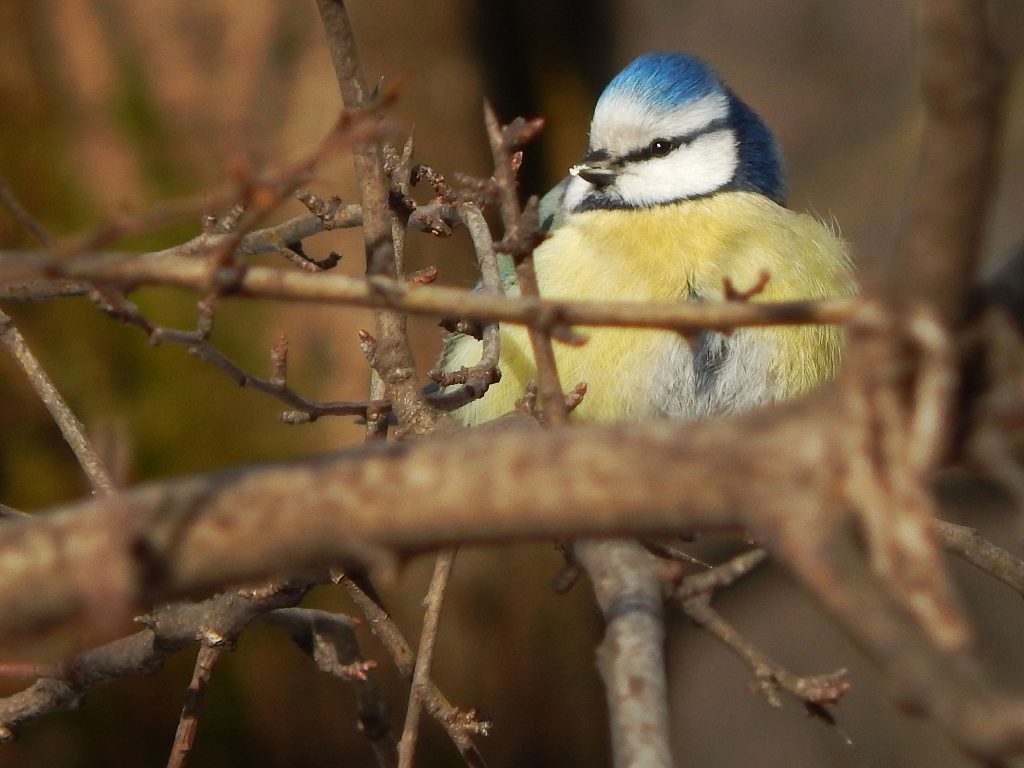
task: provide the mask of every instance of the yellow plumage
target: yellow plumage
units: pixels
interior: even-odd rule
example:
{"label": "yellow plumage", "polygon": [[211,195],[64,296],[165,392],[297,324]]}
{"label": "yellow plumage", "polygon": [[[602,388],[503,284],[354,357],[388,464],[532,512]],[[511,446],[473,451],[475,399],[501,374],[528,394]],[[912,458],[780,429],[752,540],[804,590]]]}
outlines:
{"label": "yellow plumage", "polygon": [[[765,271],[770,280],[754,301],[777,301],[844,296],[854,291],[843,241],[815,218],[783,208],[762,195],[746,192],[721,192],[709,196],[646,208],[574,212],[534,253],[541,296],[558,299],[656,301],[723,301],[725,277],[740,291],[755,286]],[[833,375],[839,360],[840,331],[827,325],[741,329],[727,337],[705,332],[695,344],[670,331],[622,328],[585,328],[586,344],[578,347],[555,342],[556,361],[564,387],[586,382],[588,393],[573,415],[576,420],[605,422],[659,415],[687,418],[701,418],[798,395]],[[478,424],[510,411],[536,373],[526,329],[505,324],[501,329],[500,381],[482,398],[455,412],[464,424]],[[441,362],[446,371],[472,365],[480,359],[480,342],[467,336],[452,336]]]}

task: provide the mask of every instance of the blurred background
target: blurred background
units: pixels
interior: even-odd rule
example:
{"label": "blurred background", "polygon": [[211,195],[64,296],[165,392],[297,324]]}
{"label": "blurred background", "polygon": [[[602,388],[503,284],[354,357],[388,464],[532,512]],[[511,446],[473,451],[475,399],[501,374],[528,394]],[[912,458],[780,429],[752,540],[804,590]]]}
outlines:
{"label": "blurred background", "polygon": [[[352,0],[349,4],[367,81],[404,81],[393,117],[403,135],[415,127],[416,159],[442,171],[489,175],[480,104],[488,97],[503,118],[544,115],[548,127],[525,154],[523,192],[540,194],[564,174],[584,149],[590,110],[604,83],[631,57],[652,49],[686,49],[704,56],[774,129],[787,155],[791,205],[838,223],[865,275],[886,261],[899,223],[920,127],[914,3],[885,0],[662,0],[477,3]],[[341,107],[314,3],[310,0],[5,0],[0,5],[0,174],[24,205],[57,237],[86,231],[114,215],[221,186],[239,157],[263,168],[305,155],[329,129]],[[150,347],[142,333],[101,316],[84,298],[32,305],[4,304],[124,484],[252,462],[309,455],[359,442],[362,430],[350,421],[330,418],[299,428],[280,424],[276,401],[242,389],[177,346]],[[492,766],[600,766],[608,763],[603,696],[592,658],[601,625],[585,583],[559,597],[548,586],[561,561],[549,544],[465,551],[460,557],[442,625],[434,676],[451,699],[496,721],[482,748]],[[746,689],[751,675],[726,652],[679,620],[669,647],[677,756],[682,765],[965,766],[933,727],[904,717],[889,704],[874,672],[797,590],[769,568],[719,598],[720,609],[781,662],[804,674],[851,668],[855,687],[837,711],[837,729],[809,719],[793,704],[776,711]],[[253,629],[215,670],[191,765],[229,767],[371,765],[371,752],[355,728],[353,699],[343,684],[320,675],[286,640],[267,629]],[[176,656],[156,677],[123,681],[94,692],[80,711],[46,717],[0,750],[0,766],[162,766],[167,757],[194,654]],[[291,340],[290,383],[313,399],[361,398],[368,378],[355,335],[372,317],[355,310],[227,300],[220,304],[214,342],[254,374],[269,374],[269,349],[281,332]],[[84,495],[88,488],[57,430],[11,360],[0,356],[0,502],[28,512]],[[1024,6],[1016,0],[989,4],[1013,76],[1000,183],[986,249],[995,261],[1022,237],[1024,214],[1024,80],[1021,76]],[[958,567],[970,608],[978,616],[982,654],[1001,680],[1024,691],[1024,671],[1012,662],[1023,626],[1018,598]],[[448,241],[410,235],[408,268],[436,265],[444,283],[469,286],[475,281],[467,238],[461,231]],[[432,563],[417,559],[381,589],[410,640],[419,635],[419,604]],[[149,288],[131,295],[153,322],[188,328],[195,322],[195,294]],[[306,242],[309,255],[344,254],[339,270],[358,275],[363,268],[358,232],[323,235]],[[323,164],[310,187],[322,194],[356,199],[349,157]],[[362,632],[366,656],[375,659],[399,729],[407,693],[380,647]],[[147,250],[171,246],[199,232],[198,221],[183,221],[119,246]],[[413,321],[419,370],[433,364],[443,334],[430,318]],[[437,727],[427,725],[422,766],[455,764],[458,758]],[[6,659],[49,658],[82,640],[65,636],[34,648],[5,649]],[[0,249],[36,247],[4,211],[0,211]],[[1017,534],[993,515],[966,521],[1006,543]],[[309,604],[350,611],[337,589],[321,588]],[[304,212],[290,202],[279,219]]]}

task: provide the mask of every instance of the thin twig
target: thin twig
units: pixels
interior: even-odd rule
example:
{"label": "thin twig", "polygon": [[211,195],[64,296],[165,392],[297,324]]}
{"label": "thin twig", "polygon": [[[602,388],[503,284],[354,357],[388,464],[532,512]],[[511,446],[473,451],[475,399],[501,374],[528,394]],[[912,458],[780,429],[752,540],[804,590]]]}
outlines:
{"label": "thin twig", "polygon": [[796,676],[771,659],[727,622],[710,606],[710,595],[703,594],[680,602],[681,606],[686,615],[730,649],[748,665],[754,673],[756,690],[763,694],[771,706],[782,706],[777,691],[785,691],[805,704],[821,706],[828,704],[836,704],[851,687],[847,670],[841,669],[829,674],[809,676]]}
{"label": "thin twig", "polygon": [[[109,493],[114,490],[114,483],[102,460],[88,439],[84,427],[64,400],[14,324],[12,318],[0,309],[0,343],[14,357],[61,432],[64,438],[76,457],[94,492]],[[52,248],[55,242],[49,233],[20,203],[4,181],[0,178],[0,203],[9,210],[18,222],[35,237],[44,248]]]}
{"label": "thin twig", "polygon": [[[279,224],[247,233],[238,245],[238,255],[249,256],[274,252],[290,243],[296,243],[315,234],[333,229],[360,226],[362,221],[361,207],[356,204],[334,208],[331,217],[309,216],[296,217]],[[89,282],[60,279],[39,279],[20,282],[12,282],[0,287],[0,300],[36,301],[85,295],[97,287]],[[137,254],[133,257],[142,260],[163,258],[169,256],[200,257],[222,248],[231,235],[225,233],[204,231],[203,233],[179,245],[157,252]],[[39,254],[30,251],[16,252],[0,252],[0,272],[15,276],[28,264],[39,261]],[[104,257],[124,258],[130,254],[122,252],[109,252]]]}
{"label": "thin twig", "polygon": [[141,329],[148,337],[151,344],[173,343],[186,346],[190,354],[218,369],[240,386],[265,393],[291,406],[293,410],[283,412],[280,417],[282,422],[293,425],[311,423],[323,416],[363,416],[379,415],[386,420],[391,405],[385,401],[313,401],[297,393],[288,385],[286,373],[287,342],[276,344],[271,355],[281,357],[273,361],[275,373],[268,379],[256,376],[246,371],[216,348],[210,341],[217,296],[209,296],[198,304],[199,311],[196,329],[186,331],[155,325],[142,315],[136,306],[118,293],[96,292],[97,302],[106,313],[121,322]]}
{"label": "thin twig", "polygon": [[744,660],[754,673],[756,687],[772,706],[782,706],[777,691],[785,691],[807,705],[820,706],[837,703],[850,687],[845,669],[834,673],[807,677],[794,675],[769,658],[727,622],[710,604],[713,591],[729,586],[749,573],[767,558],[766,550],[755,548],[707,571],[688,576],[673,590],[672,595],[678,601],[686,615]]}
{"label": "thin twig", "polygon": [[[482,352],[480,361],[470,368],[464,368],[459,371],[442,373],[433,369],[427,374],[441,386],[462,384],[458,389],[431,397],[429,401],[432,406],[445,410],[453,410],[483,396],[491,385],[499,380],[500,337],[497,323],[491,322],[484,326],[482,336]],[[461,221],[465,224],[473,242],[481,275],[482,288],[485,292],[500,295],[502,291],[500,273],[491,233],[483,214],[475,204],[464,203],[457,208]]]}
{"label": "thin twig", "polygon": [[206,690],[215,664],[226,649],[222,646],[201,644],[196,659],[192,678],[189,684],[168,762],[166,768],[183,768],[191,751],[197,730]]}
{"label": "thin twig", "polygon": [[10,317],[0,310],[0,343],[16,360],[76,457],[94,492],[107,494],[114,491],[115,485],[101,458],[87,437],[85,429],[58,391]]}
{"label": "thin twig", "polygon": [[698,566],[702,568],[709,569],[713,566],[686,552],[659,541],[655,541],[650,539],[640,539],[639,542],[643,547],[656,556],[676,562],[685,563]]}
{"label": "thin twig", "polygon": [[189,353],[204,361],[212,364],[241,386],[268,394],[291,406],[295,410],[287,411],[281,414],[281,421],[288,424],[312,423],[322,416],[361,416],[365,418],[370,414],[376,414],[385,419],[390,411],[390,404],[386,401],[312,401],[298,394],[285,383],[255,376],[247,372],[225,356],[208,341],[189,344]]}
{"label": "thin twig", "polygon": [[[491,722],[478,720],[474,711],[463,711],[451,704],[431,680],[421,687],[421,697],[427,710],[445,730],[467,764],[473,768],[486,768],[486,763],[471,738],[472,734],[487,735]],[[363,614],[373,634],[385,647],[402,677],[411,682],[413,678],[415,663],[415,655],[399,629],[383,607],[360,588],[358,584],[346,575],[340,579]]]}
{"label": "thin twig", "polygon": [[[322,216],[313,215],[296,217],[281,223],[247,233],[238,245],[237,254],[248,256],[277,252],[316,234],[337,229],[362,226],[362,210],[360,205],[348,204],[333,208]],[[19,281],[19,274],[36,274],[40,259],[47,258],[34,251],[0,251],[0,271],[5,275],[4,284],[0,286],[0,300],[29,302],[84,295],[95,289],[95,285],[86,282],[61,279],[42,279]],[[409,225],[412,229],[438,234],[450,234],[450,226],[460,223],[450,205],[440,212],[437,204],[431,203],[417,208],[410,214]],[[170,256],[202,256],[223,247],[230,234],[205,232],[184,243],[158,252],[143,254],[135,254],[134,258],[160,258]],[[331,255],[325,260],[309,262],[326,270],[336,260]],[[446,232],[439,233],[435,220],[442,215],[449,228]],[[132,254],[124,252],[110,252],[102,255],[117,258],[123,258]]]}
{"label": "thin twig", "polygon": [[385,646],[401,676],[411,682],[415,665],[415,654],[386,609],[349,575],[341,575],[339,579],[364,615],[373,634]]}
{"label": "thin twig", "polygon": [[[500,209],[505,229],[505,239],[512,254],[521,295],[527,298],[537,298],[540,294],[533,263],[533,249],[539,241],[536,215],[525,218],[519,208],[516,177],[508,140],[508,130],[501,127],[490,104],[485,103],[484,116],[487,134],[494,161],[494,179],[500,191]],[[542,322],[528,326],[528,335],[536,364],[538,393],[541,409],[548,423],[558,426],[568,423],[568,413],[552,346],[552,322]],[[537,201],[532,199],[529,204],[536,208]]]}
{"label": "thin twig", "polygon": [[673,590],[673,598],[683,601],[727,587],[731,585],[748,574],[767,559],[767,550],[757,547],[734,557],[722,564],[715,566],[707,571],[689,575]]}
{"label": "thin twig", "polygon": [[319,610],[299,608],[285,608],[273,611],[260,617],[261,623],[286,630],[299,647],[312,658],[319,669],[352,684],[356,694],[360,730],[370,742],[380,768],[394,768],[398,760],[397,742],[390,724],[390,710],[378,687],[368,672],[376,666],[373,661],[363,661],[354,630],[357,622],[346,616]]}
{"label": "thin twig", "polygon": [[1024,597],[1024,560],[983,538],[972,528],[943,521],[937,520],[935,529],[941,544],[946,550],[958,556],[1017,591]]}
{"label": "thin twig", "polygon": [[419,733],[420,715],[424,689],[430,679],[430,673],[443,602],[458,549],[450,549],[442,552],[438,555],[427,595],[424,601],[426,607],[418,652],[416,659],[404,729],[399,744],[399,768],[412,768]]}
{"label": "thin twig", "polygon": [[47,230],[24,208],[4,180],[0,178],[0,204],[8,210],[19,224],[26,230],[45,248],[52,248],[54,240]]}
{"label": "thin twig", "polygon": [[[669,329],[688,335],[704,329],[727,331],[740,327],[846,323],[865,306],[864,300],[851,298],[765,303],[630,302],[624,301],[600,302],[509,297],[435,285],[425,285],[375,276],[369,279],[330,273],[311,274],[268,267],[251,266],[243,273],[231,296],[377,308],[386,307],[417,315],[452,315],[469,319],[531,325],[613,326]],[[158,285],[209,290],[209,277],[202,264],[183,257],[109,256],[83,257],[59,264],[37,254],[25,259],[0,253],[0,276],[8,263],[18,270],[19,278],[50,272],[60,278],[125,286]]]}
{"label": "thin twig", "polygon": [[[53,248],[54,258],[59,262],[117,241],[127,236],[153,231],[176,221],[198,219],[212,210],[217,211],[230,210],[244,200],[253,208],[253,219],[260,219],[308,179],[316,167],[328,157],[376,135],[380,129],[374,112],[387,104],[387,98],[365,109],[348,109],[342,112],[331,129],[313,150],[295,162],[262,174],[255,174],[246,165],[228,170],[234,172],[236,184],[222,191],[208,191],[180,200],[167,202],[139,214],[125,213],[105,222],[86,235]],[[234,253],[235,246],[241,246],[253,224],[251,220],[227,233],[217,235],[215,250]],[[300,238],[284,238],[274,243],[270,250]]]}

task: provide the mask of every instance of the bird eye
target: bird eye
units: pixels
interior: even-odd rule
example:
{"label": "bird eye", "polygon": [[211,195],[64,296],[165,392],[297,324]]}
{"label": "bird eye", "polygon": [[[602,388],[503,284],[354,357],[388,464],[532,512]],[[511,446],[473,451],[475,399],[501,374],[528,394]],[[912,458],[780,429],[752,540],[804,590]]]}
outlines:
{"label": "bird eye", "polygon": [[674,148],[671,140],[664,138],[656,138],[650,143],[649,148],[650,154],[654,157],[664,157],[670,153]]}

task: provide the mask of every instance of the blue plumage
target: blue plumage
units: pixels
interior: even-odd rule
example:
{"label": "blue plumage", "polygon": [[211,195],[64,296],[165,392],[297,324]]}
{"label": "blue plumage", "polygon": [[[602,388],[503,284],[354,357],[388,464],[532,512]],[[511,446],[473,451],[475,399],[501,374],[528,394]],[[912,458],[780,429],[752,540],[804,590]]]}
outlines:
{"label": "blue plumage", "polygon": [[668,109],[709,95],[722,88],[721,82],[713,69],[696,57],[686,54],[663,52],[656,52],[643,55],[634,60],[609,82],[601,96],[628,93],[654,107]]}
{"label": "blue plumage", "polygon": [[736,133],[739,144],[739,163],[731,186],[738,190],[759,192],[781,205],[785,204],[785,177],[781,151],[772,133],[753,110],[730,91],[730,121]]}

